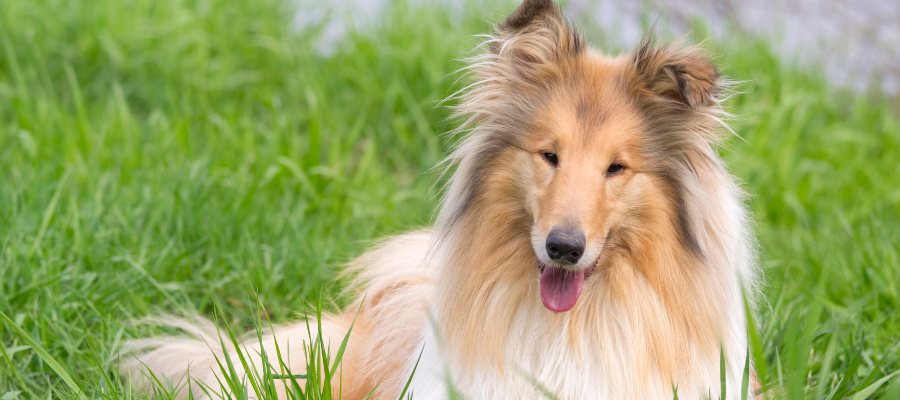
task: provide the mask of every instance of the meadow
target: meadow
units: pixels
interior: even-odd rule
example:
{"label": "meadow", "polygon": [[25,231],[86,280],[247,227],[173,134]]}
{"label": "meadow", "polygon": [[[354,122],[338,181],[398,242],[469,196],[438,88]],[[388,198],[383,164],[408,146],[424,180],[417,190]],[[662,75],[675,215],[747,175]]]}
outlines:
{"label": "meadow", "polygon": [[[315,52],[316,29],[292,29],[293,8],[284,0],[134,0],[12,1],[0,1],[0,319],[0,398],[139,398],[116,374],[116,356],[124,339],[168,331],[129,322],[158,313],[219,315],[220,326],[240,332],[254,329],[263,314],[277,324],[320,306],[328,311],[346,302],[337,297],[336,267],[358,254],[375,238],[430,224],[439,196],[433,167],[453,144],[447,109],[437,103],[460,86],[456,74],[481,34],[512,8],[509,4],[479,6],[451,15],[438,8],[394,4],[376,27],[352,33],[329,56]],[[755,217],[765,281],[752,338],[751,359],[772,396],[793,399],[900,399],[900,119],[896,103],[875,94],[858,95],[835,87],[815,72],[801,71],[780,61],[763,42],[737,34],[727,39],[704,42],[728,76],[743,82],[726,106],[737,116],[730,122],[736,134],[720,152],[743,183]],[[589,43],[604,43],[602,29],[584,26]],[[165,398],[166,382],[161,382],[157,398]]]}

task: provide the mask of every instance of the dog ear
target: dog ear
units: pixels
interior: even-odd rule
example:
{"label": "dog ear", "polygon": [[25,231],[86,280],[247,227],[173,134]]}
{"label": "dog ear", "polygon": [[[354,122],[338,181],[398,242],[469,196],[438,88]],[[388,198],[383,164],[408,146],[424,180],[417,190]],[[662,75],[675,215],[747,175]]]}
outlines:
{"label": "dog ear", "polygon": [[497,27],[489,43],[490,52],[499,57],[500,61],[513,67],[519,75],[526,79],[537,78],[542,67],[551,66],[569,57],[579,54],[584,48],[584,40],[574,29],[569,26],[558,6],[551,0],[526,0],[502,23]]}
{"label": "dog ear", "polygon": [[655,44],[653,37],[649,35],[643,41],[634,55],[634,63],[641,85],[653,95],[676,102],[681,106],[686,106],[694,110],[712,106],[718,103],[725,84],[715,65],[699,48],[679,49],[675,45],[661,46]]}

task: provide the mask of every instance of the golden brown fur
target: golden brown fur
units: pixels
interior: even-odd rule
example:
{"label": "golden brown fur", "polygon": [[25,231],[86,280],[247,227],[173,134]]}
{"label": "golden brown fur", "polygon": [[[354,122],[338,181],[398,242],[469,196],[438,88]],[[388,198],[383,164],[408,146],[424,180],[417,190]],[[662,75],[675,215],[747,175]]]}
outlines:
{"label": "golden brown fur", "polygon": [[[721,348],[726,354],[730,395],[739,398],[740,374],[747,346],[744,293],[752,309],[756,269],[754,247],[740,191],[715,152],[723,126],[720,103],[728,85],[702,50],[646,41],[632,54],[610,57],[588,48],[551,1],[527,0],[484,42],[486,52],[472,60],[472,84],[460,93],[457,111],[467,134],[445,163],[453,169],[435,229],[397,237],[361,256],[349,269],[357,278],[358,296],[366,295],[344,359],[344,398],[362,398],[374,385],[382,385],[375,398],[395,398],[421,348],[425,348],[423,369],[412,385],[425,400],[447,395],[437,375],[449,367],[451,379],[465,394],[487,398],[530,398],[538,393],[516,375],[523,370],[562,398],[670,398],[676,385],[682,398],[718,391],[718,361]],[[541,306],[538,263],[549,263],[542,249],[549,230],[562,225],[579,227],[587,241],[583,261],[567,268],[591,269],[573,309],[556,315]],[[339,343],[359,303],[326,322],[331,343]],[[165,341],[156,341],[144,360],[172,354]],[[274,331],[279,341],[304,341],[289,328]],[[175,361],[166,357],[165,365],[150,361],[151,369],[164,370]],[[558,166],[547,162],[546,154],[559,155]],[[184,373],[182,366],[165,373]]]}

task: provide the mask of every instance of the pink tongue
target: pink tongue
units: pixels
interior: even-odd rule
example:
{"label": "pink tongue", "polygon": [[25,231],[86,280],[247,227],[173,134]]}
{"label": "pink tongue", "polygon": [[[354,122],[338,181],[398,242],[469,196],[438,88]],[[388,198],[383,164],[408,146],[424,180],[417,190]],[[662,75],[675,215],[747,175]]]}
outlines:
{"label": "pink tongue", "polygon": [[540,289],[541,299],[544,306],[551,311],[556,312],[564,312],[573,308],[577,301],[582,291],[585,274],[585,270],[581,270],[577,272],[568,271],[562,268],[546,267],[542,273],[540,279]]}

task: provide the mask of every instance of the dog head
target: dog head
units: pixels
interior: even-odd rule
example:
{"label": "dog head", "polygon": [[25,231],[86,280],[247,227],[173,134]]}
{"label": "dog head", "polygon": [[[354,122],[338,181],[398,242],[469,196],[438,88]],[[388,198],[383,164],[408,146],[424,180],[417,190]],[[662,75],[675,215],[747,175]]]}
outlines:
{"label": "dog head", "polygon": [[[462,129],[471,130],[449,159],[457,165],[440,220],[445,230],[462,229],[457,236],[474,236],[473,240],[488,241],[497,253],[507,243],[526,243],[531,259],[529,270],[516,273],[538,275],[541,300],[550,311],[561,312],[573,309],[585,287],[585,279],[605,268],[618,257],[625,257],[651,281],[673,272],[659,270],[660,260],[651,260],[650,246],[663,246],[681,249],[675,257],[704,257],[704,229],[698,203],[691,200],[699,194],[698,179],[706,163],[719,163],[710,143],[718,141],[720,98],[727,87],[713,63],[700,49],[658,44],[651,38],[645,39],[634,53],[610,58],[585,46],[582,36],[570,27],[559,8],[550,0],[527,0],[485,41],[486,53],[473,59],[474,83],[463,93],[457,112],[466,119]],[[491,256],[483,253],[477,257],[488,260]],[[466,243],[474,249],[479,243]]]}

